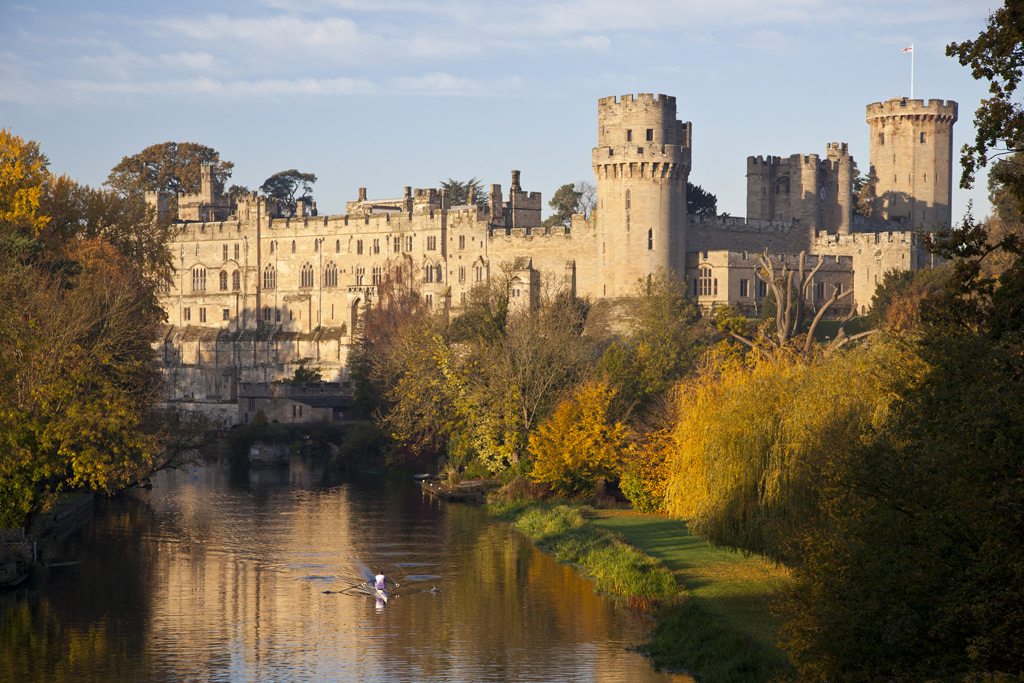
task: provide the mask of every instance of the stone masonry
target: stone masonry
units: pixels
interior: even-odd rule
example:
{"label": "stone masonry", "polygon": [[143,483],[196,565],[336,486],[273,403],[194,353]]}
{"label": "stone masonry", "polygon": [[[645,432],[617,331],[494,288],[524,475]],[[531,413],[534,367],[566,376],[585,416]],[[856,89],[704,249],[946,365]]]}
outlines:
{"label": "stone masonry", "polygon": [[[360,314],[389,273],[409,272],[426,303],[446,313],[460,308],[472,287],[507,274],[513,306],[535,306],[543,293],[565,290],[593,300],[631,295],[644,277],[666,268],[687,279],[687,291],[703,307],[732,304],[754,315],[766,292],[754,273],[756,255],[767,250],[778,263],[809,251],[809,262],[826,259],[813,287],[815,305],[836,290],[855,292],[844,304],[865,311],[885,270],[933,267],[935,261],[923,249],[915,228],[933,229],[950,222],[951,128],[956,119],[956,102],[893,99],[867,107],[872,139],[871,165],[877,180],[876,216],[853,215],[852,160],[845,143],[829,143],[824,160],[816,154],[747,158],[748,218],[686,216],[686,182],[691,167],[692,124],[678,121],[674,96],[643,94],[604,98],[598,101],[598,137],[592,156],[598,203],[592,217],[574,216],[569,227],[543,228],[541,193],[522,190],[520,171],[514,171],[507,195],[494,183],[485,197],[471,197],[468,205],[452,206],[446,190],[405,188],[400,198],[371,199],[362,187],[343,215],[319,216],[314,203],[299,203],[296,217],[282,218],[274,201],[254,194],[232,203],[214,193],[208,168],[199,194],[178,196],[180,222],[171,248],[178,266],[174,281],[159,294],[168,319],[158,350],[168,382],[168,400],[209,412],[223,420],[237,419],[240,383],[261,384],[290,376],[301,363],[320,369],[326,381],[345,382],[349,350],[358,335]],[[148,196],[158,210],[166,210],[166,197]]]}

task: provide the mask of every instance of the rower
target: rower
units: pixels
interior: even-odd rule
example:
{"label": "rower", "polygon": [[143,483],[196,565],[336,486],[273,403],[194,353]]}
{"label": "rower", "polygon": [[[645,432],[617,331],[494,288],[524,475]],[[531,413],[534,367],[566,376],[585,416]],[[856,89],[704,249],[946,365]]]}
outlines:
{"label": "rower", "polygon": [[380,590],[385,590],[387,581],[387,580],[382,568],[375,577],[375,589]]}

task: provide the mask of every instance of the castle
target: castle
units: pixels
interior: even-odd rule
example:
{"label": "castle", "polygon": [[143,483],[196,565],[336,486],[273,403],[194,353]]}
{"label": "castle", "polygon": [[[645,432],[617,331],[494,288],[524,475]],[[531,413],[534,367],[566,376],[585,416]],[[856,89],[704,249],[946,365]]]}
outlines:
{"label": "castle", "polygon": [[[823,160],[818,154],[747,158],[747,218],[687,216],[686,185],[691,166],[692,124],[678,121],[674,96],[642,94],[599,99],[597,146],[591,151],[597,191],[595,210],[589,220],[576,214],[568,227],[543,228],[541,194],[522,190],[520,172],[513,171],[507,195],[494,183],[485,197],[471,197],[467,205],[452,205],[446,190],[405,188],[402,197],[370,200],[364,187],[342,215],[318,216],[315,203],[300,201],[294,217],[282,218],[275,202],[254,193],[232,203],[214,193],[211,168],[204,168],[200,193],[178,196],[179,222],[172,247],[177,263],[176,280],[159,293],[168,321],[157,349],[168,380],[168,401],[187,403],[232,423],[252,418],[257,385],[291,376],[300,362],[320,368],[325,380],[343,381],[360,313],[386,275],[399,265],[413,273],[426,304],[448,311],[459,308],[473,286],[509,271],[514,304],[532,305],[544,287],[564,289],[594,300],[632,295],[641,279],[663,268],[685,276],[690,296],[704,308],[730,304],[756,315],[767,290],[755,274],[757,255],[767,251],[775,261],[794,263],[802,250],[813,264],[824,260],[810,292],[815,305],[839,291],[855,290],[843,303],[864,312],[885,270],[932,267],[935,258],[924,250],[916,229],[933,229],[951,223],[952,127],[957,119],[957,103],[896,98],[867,106],[873,192],[870,217],[854,212],[853,163],[846,144],[829,143]],[[151,193],[146,199],[165,212],[166,198]]]}

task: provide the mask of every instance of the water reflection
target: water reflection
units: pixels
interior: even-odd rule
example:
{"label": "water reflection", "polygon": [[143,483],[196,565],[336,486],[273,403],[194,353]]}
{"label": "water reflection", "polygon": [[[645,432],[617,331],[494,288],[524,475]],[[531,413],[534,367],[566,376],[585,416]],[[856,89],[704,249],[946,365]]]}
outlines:
{"label": "water reflection", "polygon": [[[238,477],[215,467],[160,475],[151,491],[109,502],[88,528],[69,540],[69,549],[82,564],[53,570],[45,587],[0,613],[0,681],[292,681],[357,680],[523,681],[682,680],[651,670],[647,661],[623,648],[640,640],[649,623],[611,607],[568,567],[535,550],[522,537],[470,507],[442,504],[414,486],[376,480],[332,481],[314,464],[294,460],[290,469],[254,471]],[[336,593],[381,567],[403,587],[386,602],[367,595]]]}

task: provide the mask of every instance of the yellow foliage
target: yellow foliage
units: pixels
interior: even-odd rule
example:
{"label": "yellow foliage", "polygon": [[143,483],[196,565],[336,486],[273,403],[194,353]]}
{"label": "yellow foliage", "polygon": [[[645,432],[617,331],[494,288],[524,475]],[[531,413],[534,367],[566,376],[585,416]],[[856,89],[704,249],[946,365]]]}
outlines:
{"label": "yellow foliage", "polygon": [[13,135],[6,129],[0,129],[0,230],[13,229],[37,234],[48,222],[48,217],[39,215],[39,208],[45,182],[49,178],[47,158],[41,153],[38,144]]}
{"label": "yellow foliage", "polygon": [[694,529],[714,541],[781,558],[795,528],[818,522],[823,463],[860,442],[879,420],[884,420],[893,395],[891,388],[894,377],[913,371],[904,351],[891,344],[878,343],[869,347],[809,364],[794,361],[758,362],[749,368],[728,360],[722,365],[709,364],[698,378],[684,385],[678,393],[678,417],[673,436],[675,445],[667,462],[666,509],[671,514],[690,519]]}
{"label": "yellow foliage", "polygon": [[608,410],[615,391],[605,382],[586,382],[578,387],[572,396],[560,402],[550,417],[541,424],[529,437],[529,451],[534,459],[534,468],[531,476],[537,481],[550,484],[557,492],[569,495],[589,492],[599,478],[617,478],[621,471],[622,463],[621,454],[626,441],[627,428],[619,422],[611,423]]}

